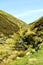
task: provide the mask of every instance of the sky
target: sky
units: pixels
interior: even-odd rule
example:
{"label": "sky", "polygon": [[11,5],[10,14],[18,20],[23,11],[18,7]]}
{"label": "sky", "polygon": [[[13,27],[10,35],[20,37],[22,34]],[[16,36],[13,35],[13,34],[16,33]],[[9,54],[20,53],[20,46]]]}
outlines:
{"label": "sky", "polygon": [[43,0],[0,0],[0,10],[3,10],[7,12],[20,19],[26,22],[26,23],[30,23],[34,21],[40,17],[43,16]]}

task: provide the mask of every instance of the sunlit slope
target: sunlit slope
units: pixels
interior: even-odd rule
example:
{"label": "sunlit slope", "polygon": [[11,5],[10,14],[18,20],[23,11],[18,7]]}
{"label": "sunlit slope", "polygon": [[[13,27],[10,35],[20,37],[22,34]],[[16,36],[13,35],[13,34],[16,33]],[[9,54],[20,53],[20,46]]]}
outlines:
{"label": "sunlit slope", "polygon": [[10,35],[14,33],[14,32],[18,32],[20,29],[21,28],[25,26],[26,24],[22,21],[18,19],[15,17],[14,17],[11,15],[1,10],[0,11],[0,32],[1,32],[8,35],[10,34]]}
{"label": "sunlit slope", "polygon": [[7,16],[7,19],[18,25],[19,27],[23,27],[26,26],[26,23],[23,21],[19,19],[14,16],[12,16],[12,15],[7,13],[7,12],[0,10],[0,13],[4,15],[6,19]]}

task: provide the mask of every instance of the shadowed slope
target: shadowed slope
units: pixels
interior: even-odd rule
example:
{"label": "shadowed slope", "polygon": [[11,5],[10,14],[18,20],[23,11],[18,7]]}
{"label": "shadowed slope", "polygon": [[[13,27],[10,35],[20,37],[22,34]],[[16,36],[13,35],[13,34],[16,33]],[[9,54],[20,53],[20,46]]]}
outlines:
{"label": "shadowed slope", "polygon": [[31,30],[35,30],[34,29],[39,27],[42,26],[43,26],[43,16],[41,16],[41,17],[32,23],[30,25]]}

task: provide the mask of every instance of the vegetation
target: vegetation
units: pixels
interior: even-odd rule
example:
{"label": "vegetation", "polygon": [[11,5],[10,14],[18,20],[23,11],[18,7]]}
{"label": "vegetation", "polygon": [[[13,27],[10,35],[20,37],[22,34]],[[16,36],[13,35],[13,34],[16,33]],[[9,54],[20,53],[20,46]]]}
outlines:
{"label": "vegetation", "polygon": [[43,17],[40,18],[34,22],[29,24],[29,25],[15,17],[1,10],[0,11],[0,65],[43,65]]}

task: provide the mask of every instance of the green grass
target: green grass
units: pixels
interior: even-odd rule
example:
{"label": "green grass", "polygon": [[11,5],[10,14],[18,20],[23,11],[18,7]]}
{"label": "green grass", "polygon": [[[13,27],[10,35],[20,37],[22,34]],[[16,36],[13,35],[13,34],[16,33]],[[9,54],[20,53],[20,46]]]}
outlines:
{"label": "green grass", "polygon": [[[43,65],[43,42],[40,49],[41,50],[39,50],[35,53],[29,56],[24,56],[23,58],[17,59],[14,61],[6,65]],[[29,63],[29,59],[30,59],[34,58],[32,59],[36,58],[36,60],[33,64]]]}

